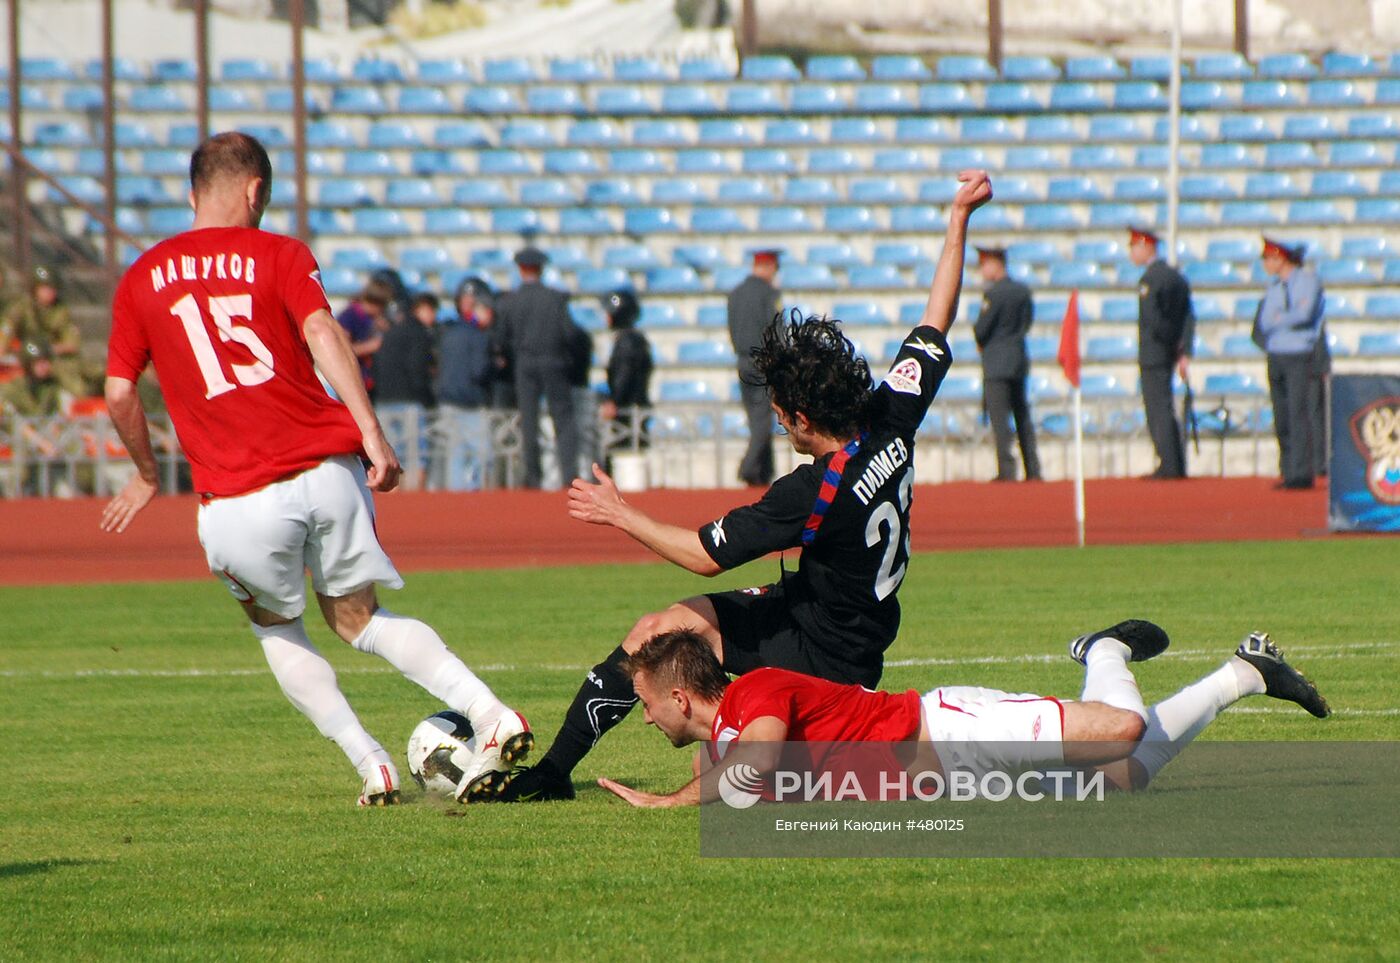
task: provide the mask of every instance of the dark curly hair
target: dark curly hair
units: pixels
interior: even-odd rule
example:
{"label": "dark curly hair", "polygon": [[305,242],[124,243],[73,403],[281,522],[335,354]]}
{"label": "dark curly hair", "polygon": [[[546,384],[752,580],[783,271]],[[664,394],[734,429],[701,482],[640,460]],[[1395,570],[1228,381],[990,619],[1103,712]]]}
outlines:
{"label": "dark curly hair", "polygon": [[802,412],[815,430],[839,438],[849,437],[868,427],[873,385],[868,361],[856,354],[853,344],[842,334],[838,321],[823,316],[805,316],[795,307],[786,317],[780,312],[764,333],[761,344],[752,350],[752,358],[758,372],[757,377],[750,376],[749,383],[769,387],[773,402],[790,415]]}

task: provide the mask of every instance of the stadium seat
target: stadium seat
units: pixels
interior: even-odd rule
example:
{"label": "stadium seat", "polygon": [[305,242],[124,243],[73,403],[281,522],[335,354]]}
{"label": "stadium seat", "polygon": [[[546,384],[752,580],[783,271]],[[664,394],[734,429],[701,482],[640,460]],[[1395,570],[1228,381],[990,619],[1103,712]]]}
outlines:
{"label": "stadium seat", "polygon": [[765,232],[776,233],[806,233],[815,232],[816,227],[806,212],[802,208],[786,206],[760,208],[757,219],[757,230],[761,233]]}
{"label": "stadium seat", "polygon": [[884,289],[905,289],[907,284],[898,267],[893,264],[884,263],[861,266],[848,270],[848,286],[852,289],[861,290]]}
{"label": "stadium seat", "polygon": [[491,146],[493,142],[485,127],[478,121],[447,121],[439,123],[435,128],[432,138],[434,146],[442,148],[479,148]]}
{"label": "stadium seat", "polygon": [[1357,223],[1386,223],[1391,224],[1400,223],[1400,199],[1392,198],[1363,198],[1356,201],[1354,218]]}
{"label": "stadium seat", "polygon": [[[94,177],[83,175],[69,175],[56,178],[58,184],[80,200],[93,205],[98,205],[102,204],[106,195],[100,183]],[[66,199],[51,186],[47,191],[46,195],[51,203],[60,204],[68,203]]]}
{"label": "stadium seat", "polygon": [[1243,80],[1253,76],[1253,69],[1247,60],[1238,52],[1224,52],[1198,56],[1192,65],[1191,74],[1196,77],[1223,80]]}
{"label": "stadium seat", "polygon": [[523,57],[488,58],[482,65],[482,79],[486,84],[527,85],[542,79],[537,73],[529,60]]}
{"label": "stadium seat", "polygon": [[1239,279],[1231,264],[1209,261],[1194,261],[1185,265],[1182,272],[1194,288],[1228,286],[1236,284]]}
{"label": "stadium seat", "polygon": [[658,266],[647,272],[647,290],[651,292],[671,294],[686,294],[702,292],[704,288],[696,271],[691,266]]}
{"label": "stadium seat", "polygon": [[796,114],[833,114],[844,110],[844,103],[836,88],[829,84],[819,83],[809,83],[794,86],[791,90],[789,98],[789,112]]}
{"label": "stadium seat", "polygon": [[303,75],[306,82],[314,84],[334,84],[340,82],[343,78],[339,67],[333,59],[328,57],[309,57],[304,60],[303,67]]}
{"label": "stadium seat", "polygon": [[1050,89],[1049,109],[1054,111],[1077,112],[1092,112],[1106,110],[1109,104],[1094,84],[1082,82],[1056,84]]}
{"label": "stadium seat", "polygon": [[665,168],[658,153],[647,149],[615,150],[609,153],[608,168],[612,174],[655,174],[664,172]]}
{"label": "stadium seat", "polygon": [[563,114],[583,114],[587,109],[576,89],[569,87],[548,86],[542,87],[531,86],[526,89],[526,108],[531,114],[540,115]]}
{"label": "stadium seat", "polygon": [[930,166],[923,153],[916,148],[893,148],[875,151],[870,169],[875,172],[892,173],[915,173],[927,171]]}
{"label": "stadium seat", "polygon": [[1095,115],[1090,118],[1089,141],[1096,143],[1133,142],[1149,139],[1147,132],[1135,117],[1112,115]]}
{"label": "stadium seat", "polygon": [[1319,166],[1322,162],[1311,143],[1277,142],[1265,145],[1264,163],[1266,167],[1277,168]]}
{"label": "stadium seat", "polygon": [[1199,164],[1202,168],[1232,169],[1257,167],[1244,145],[1229,143],[1207,144],[1202,147]]}
{"label": "stadium seat", "polygon": [[338,87],[331,93],[330,110],[337,114],[359,114],[374,115],[389,112],[389,107],[378,90],[370,87]]}
{"label": "stadium seat", "polygon": [[709,58],[695,58],[681,61],[678,70],[678,79],[682,81],[701,82],[727,81],[733,79],[733,71],[721,60]]}
{"label": "stadium seat", "polygon": [[1069,167],[1076,170],[1089,169],[1114,169],[1126,166],[1118,147],[1108,145],[1090,144],[1088,145],[1077,145],[1071,148],[1069,158]]}
{"label": "stadium seat", "polygon": [[1318,199],[1293,200],[1288,204],[1287,219],[1290,224],[1334,225],[1346,223],[1349,219],[1344,216],[1333,201]]}
{"label": "stadium seat", "polygon": [[1118,110],[1156,110],[1166,108],[1166,98],[1160,85],[1154,82],[1140,81],[1129,81],[1116,84],[1114,88],[1113,107]]}
{"label": "stadium seat", "polygon": [[499,142],[502,147],[519,148],[538,148],[555,146],[555,139],[550,126],[541,120],[531,118],[513,120],[506,123],[500,129]]}
{"label": "stadium seat", "polygon": [[719,105],[711,93],[702,87],[683,85],[676,85],[665,88],[662,93],[661,108],[662,113],[682,115],[714,114],[719,112]]}
{"label": "stadium seat", "polygon": [[582,58],[556,58],[551,61],[548,68],[549,79],[556,83],[587,84],[603,79],[603,71],[595,61]]}
{"label": "stadium seat", "polygon": [[1223,110],[1236,106],[1238,100],[1219,82],[1211,80],[1199,80],[1181,84],[1181,105],[1184,110],[1195,110],[1208,111]]}
{"label": "stadium seat", "polygon": [[323,207],[346,208],[378,204],[378,199],[373,196],[365,182],[358,179],[324,179],[319,182],[316,194],[316,203]]}
{"label": "stadium seat", "polygon": [[464,61],[454,58],[449,59],[436,59],[419,61],[416,68],[416,77],[421,83],[439,85],[472,83],[475,79],[472,72]]}
{"label": "stadium seat", "polygon": [[463,207],[479,208],[484,207],[502,207],[512,205],[514,201],[502,180],[482,178],[475,178],[459,181],[455,184],[452,197],[453,203]]}
{"label": "stadium seat", "polygon": [[716,291],[721,293],[730,291],[744,280],[749,275],[749,269],[742,266],[731,265],[715,268],[712,277],[712,288]]}
{"label": "stadium seat", "polygon": [[818,55],[808,59],[806,66],[806,75],[808,79],[832,82],[860,82],[866,80],[866,73],[856,58],[848,55]]}
{"label": "stadium seat", "polygon": [[1105,323],[1134,323],[1138,322],[1139,306],[1137,298],[1121,297],[1104,297],[1100,303],[1100,318]]}
{"label": "stadium seat", "polygon": [[1095,180],[1085,176],[1073,176],[1071,177],[1051,177],[1048,182],[1047,198],[1052,201],[1068,202],[1097,200],[1103,197],[1102,191]]}
{"label": "stadium seat", "polygon": [[985,89],[984,110],[1011,113],[1035,112],[1044,109],[1046,103],[1034,94],[1028,84],[1011,82],[989,84]]}
{"label": "stadium seat", "polygon": [[392,180],[388,183],[385,196],[385,204],[394,207],[436,207],[442,203],[442,198],[432,183],[426,180],[404,179],[402,180]]}
{"label": "stadium seat", "polygon": [[672,249],[672,257],[673,263],[691,266],[698,271],[711,272],[724,264],[724,257],[718,246],[711,244],[685,244],[679,245]]}
{"label": "stadium seat", "polygon": [[226,83],[255,82],[274,82],[280,79],[280,70],[273,63],[263,60],[247,58],[234,58],[225,60],[220,64],[219,78]]}
{"label": "stadium seat", "polygon": [[679,150],[675,154],[675,169],[677,173],[690,174],[719,174],[728,173],[733,170],[727,157],[718,150],[700,149]]}
{"label": "stadium seat", "polygon": [[576,205],[580,199],[573,186],[561,179],[547,177],[536,180],[527,180],[521,184],[519,192],[520,204],[533,207],[559,207]]}
{"label": "stadium seat", "polygon": [[618,228],[606,212],[590,207],[566,208],[560,212],[559,228],[561,234],[567,235],[594,236],[615,234]]}
{"label": "stadium seat", "polygon": [[416,128],[411,124],[394,121],[377,121],[369,125],[367,143],[370,148],[380,150],[413,149],[423,146],[421,138]]}
{"label": "stadium seat", "polygon": [[887,326],[890,320],[877,303],[870,301],[844,301],[833,304],[830,315],[846,326]]}
{"label": "stadium seat", "polygon": [[740,77],[745,80],[765,82],[774,81],[796,81],[801,79],[801,74],[790,58],[779,55],[757,55],[745,58],[741,68]]}
{"label": "stadium seat", "polygon": [[1220,120],[1219,133],[1220,139],[1226,141],[1273,141],[1276,136],[1269,127],[1264,118],[1258,115],[1246,115],[1235,114],[1225,116]]}
{"label": "stadium seat", "polygon": [[370,176],[393,176],[399,173],[397,163],[384,151],[364,150],[349,150],[343,154],[343,173],[347,175]]}
{"label": "stadium seat", "polygon": [[1070,117],[1059,115],[1038,115],[1026,118],[1023,139],[1029,142],[1064,143],[1079,141],[1083,138],[1078,127]]}
{"label": "stadium seat", "polygon": [[723,328],[727,326],[727,306],[723,304],[703,304],[696,310],[696,326],[702,328]]}
{"label": "stadium seat", "polygon": [[1231,262],[1251,262],[1258,257],[1260,250],[1260,243],[1254,240],[1219,238],[1210,240],[1206,249],[1206,259],[1210,261]]}
{"label": "stadium seat", "polygon": [[1164,199],[1166,192],[1159,177],[1146,175],[1137,175],[1120,178],[1114,181],[1113,196],[1116,200],[1131,201],[1152,201]]}
{"label": "stadium seat", "polygon": [[651,302],[642,306],[639,318],[637,323],[639,327],[651,329],[666,328],[666,329],[688,327],[686,320],[674,305]]}
{"label": "stadium seat", "polygon": [[806,252],[806,263],[812,265],[846,268],[864,263],[862,258],[856,253],[850,244],[838,242],[824,242],[810,245]]}
{"label": "stadium seat", "polygon": [[1007,80],[1026,81],[1057,81],[1060,77],[1060,70],[1048,57],[1038,56],[1011,56],[1004,59],[1002,66],[1002,74]]}
{"label": "stadium seat", "polygon": [[1349,80],[1323,79],[1310,81],[1307,85],[1307,102],[1310,106],[1321,107],[1361,106],[1366,104],[1366,99],[1358,90],[1354,82]]}
{"label": "stadium seat", "polygon": [[465,98],[464,105],[468,113],[504,115],[520,115],[524,109],[517,96],[513,91],[498,87],[473,87],[468,90]]}
{"label": "stadium seat", "polygon": [[[1168,55],[1143,55],[1134,57],[1130,63],[1129,72],[1132,77],[1138,79],[1166,82],[1170,81],[1172,60]],[[1187,72],[1184,67],[1182,72],[1184,76]]]}
{"label": "stadium seat", "polygon": [[834,290],[837,286],[837,282],[828,264],[810,264],[794,263],[784,265],[782,271],[782,279],[784,287],[796,290]]}
{"label": "stadium seat", "polygon": [[[999,178],[996,182],[996,196],[999,200],[1015,203],[1021,203],[1041,201],[1045,199],[1045,195],[1038,185],[1023,177],[1012,175],[1008,175]],[[951,200],[956,184],[946,181],[938,181],[943,187],[944,200]]]}
{"label": "stadium seat", "polygon": [[1088,225],[1092,228],[1112,228],[1125,229],[1138,222],[1142,219],[1136,206],[1128,203],[1102,203],[1093,205],[1090,209]]}
{"label": "stadium seat", "polygon": [[1376,271],[1370,267],[1362,260],[1353,258],[1339,258],[1337,259],[1324,259],[1315,264],[1318,275],[1326,284],[1345,285],[1361,285],[1368,284],[1378,279]]}
{"label": "stadium seat", "polygon": [[1264,56],[1258,61],[1257,68],[1258,75],[1262,77],[1300,79],[1312,78],[1318,74],[1317,68],[1307,56],[1301,53],[1277,53]]}
{"label": "stadium seat", "polygon": [[972,116],[961,119],[958,140],[963,143],[989,144],[1014,142],[1020,139],[1006,119],[999,117]]}
{"label": "stadium seat", "polygon": [[414,233],[405,218],[399,211],[383,209],[362,209],[353,211],[353,225],[355,233],[371,237],[406,236]]}
{"label": "stadium seat", "polygon": [[531,209],[515,207],[495,208],[491,213],[492,232],[498,234],[535,234],[541,230],[541,219],[538,213]]}
{"label": "stadium seat", "polygon": [[690,144],[691,140],[684,131],[680,123],[674,120],[641,120],[633,123],[631,141],[635,146],[654,147],[684,147]]}
{"label": "stadium seat", "polygon": [[962,113],[975,111],[977,106],[966,88],[962,84],[933,83],[922,85],[919,92],[918,110],[928,113]]}
{"label": "stadium seat", "polygon": [[823,140],[816,132],[807,120],[780,120],[768,122],[763,131],[763,143],[771,145],[805,145],[819,143]]}
{"label": "stadium seat", "polygon": [[1136,336],[1129,335],[1092,336],[1086,340],[1084,356],[1088,362],[1111,363],[1136,362],[1138,355],[1138,344]]}
{"label": "stadium seat", "polygon": [[654,112],[655,108],[642,90],[632,87],[603,87],[595,90],[593,96],[593,110],[594,114],[623,116],[632,115],[646,115]]}
{"label": "stadium seat", "polygon": [[623,231],[631,235],[646,235],[678,232],[680,228],[669,209],[660,207],[637,207],[628,209],[624,212]]}
{"label": "stadium seat", "polygon": [[1062,169],[1065,165],[1064,161],[1058,159],[1056,153],[1046,147],[1010,147],[1005,151],[1003,168],[1007,170],[1051,170]]}
{"label": "stadium seat", "polygon": [[885,178],[863,179],[853,181],[849,184],[847,196],[850,202],[857,204],[874,205],[895,205],[907,202],[908,196],[904,186],[895,179]]}
{"label": "stadium seat", "polygon": [[547,173],[566,175],[590,175],[600,173],[595,156],[587,150],[566,148],[546,151],[543,156],[543,170]]}
{"label": "stadium seat", "polygon": [[984,57],[967,55],[951,55],[941,57],[937,63],[936,74],[939,79],[953,81],[993,81],[998,79],[996,71]]}
{"label": "stadium seat", "polygon": [[932,75],[926,64],[915,55],[881,55],[874,57],[871,63],[871,79],[879,81],[919,81],[929,79]]}
{"label": "stadium seat", "polygon": [[697,127],[697,143],[706,146],[749,146],[757,143],[757,138],[751,129],[742,121],[731,119],[701,121]]}
{"label": "stadium seat", "polygon": [[789,151],[775,148],[752,148],[743,151],[741,158],[741,168],[746,174],[794,174],[798,168]]}
{"label": "stadium seat", "polygon": [[1071,80],[1088,81],[1115,80],[1126,76],[1126,72],[1116,59],[1108,55],[1091,55],[1069,58],[1065,65],[1065,76]]}
{"label": "stadium seat", "polygon": [[1119,378],[1113,375],[1098,373],[1085,373],[1081,379],[1081,396],[1087,400],[1123,400],[1136,396],[1136,392],[1123,384]]}
{"label": "stadium seat", "polygon": [[878,265],[893,265],[899,267],[911,267],[927,261],[929,256],[919,242],[881,242],[874,245],[872,263]]}
{"label": "stadium seat", "polygon": [[[172,88],[161,86],[151,86],[147,87],[138,87],[132,90],[127,103],[128,109],[134,112],[149,113],[189,113],[192,108],[188,99]],[[32,106],[25,103],[26,107]]]}
{"label": "stadium seat", "polygon": [[830,204],[838,198],[834,184],[828,179],[817,177],[797,177],[784,180],[783,201],[794,204]]}
{"label": "stadium seat", "polygon": [[1358,340],[1356,354],[1363,357],[1387,357],[1392,358],[1400,356],[1400,332],[1389,331],[1363,333]]}
{"label": "stadium seat", "polygon": [[308,122],[306,129],[306,142],[309,147],[321,149],[336,148],[354,148],[360,145],[348,125],[338,122],[321,120]]}
{"label": "stadium seat", "polygon": [[1275,172],[1262,172],[1248,175],[1245,180],[1244,198],[1276,198],[1299,197],[1303,195],[1303,190],[1290,174]]}
{"label": "stadium seat", "polygon": [[716,200],[722,203],[743,204],[764,204],[772,202],[774,198],[769,182],[759,177],[745,177],[724,180],[719,183],[716,192]]}
{"label": "stadium seat", "polygon": [[1345,257],[1372,259],[1385,259],[1394,256],[1394,250],[1389,239],[1380,235],[1359,236],[1354,235],[1342,238],[1339,255]]}
{"label": "stadium seat", "polygon": [[[970,168],[984,168],[990,166],[985,151],[977,147],[950,147],[939,152],[939,170],[954,172]],[[929,166],[920,154],[915,153],[909,160],[915,165],[906,169],[911,171],[922,172],[928,170]],[[878,152],[876,170],[881,169],[878,164]]]}
{"label": "stadium seat", "polygon": [[364,58],[356,61],[353,65],[351,71],[351,78],[356,81],[373,84],[401,84],[404,79],[402,71],[398,64],[393,61],[374,58]]}
{"label": "stadium seat", "polygon": [[663,403],[674,404],[697,403],[712,403],[721,400],[709,383],[700,379],[665,379],[657,385],[657,400]]}
{"label": "stadium seat", "polygon": [[610,246],[603,251],[602,267],[619,268],[626,271],[646,271],[663,266],[661,259],[655,251],[648,245],[634,243],[630,244]]}
{"label": "stadium seat", "polygon": [[1324,74],[1343,77],[1369,76],[1383,71],[1382,64],[1369,54],[1329,51],[1322,56],[1321,69]]}
{"label": "stadium seat", "polygon": [[866,144],[885,143],[889,138],[871,118],[833,118],[830,124],[828,142],[835,144],[849,143]]}
{"label": "stadium seat", "polygon": [[[938,392],[938,398],[941,402],[956,403],[982,402],[983,389],[981,376],[971,375],[949,375],[944,378]],[[955,351],[953,356],[958,357],[959,353]]]}
{"label": "stadium seat", "polygon": [[1108,286],[1108,279],[1097,263],[1058,262],[1050,265],[1049,280],[1050,286],[1060,288],[1095,288]]}
{"label": "stadium seat", "polygon": [[467,211],[455,209],[428,209],[424,215],[425,233],[432,235],[451,236],[477,235],[482,232],[482,225]]}
{"label": "stadium seat", "polygon": [[565,136],[565,144],[577,147],[608,147],[619,146],[624,143],[624,138],[616,124],[607,120],[581,120],[570,124]]}
{"label": "stadium seat", "polygon": [[397,259],[399,269],[413,271],[420,274],[441,273],[454,267],[453,261],[447,251],[439,246],[425,246],[421,247],[409,247],[401,250]]}
{"label": "stadium seat", "polygon": [[1134,150],[1134,165],[1139,168],[1166,168],[1169,162],[1167,145],[1147,145],[1138,147]]}
{"label": "stadium seat", "polygon": [[[1368,196],[1371,192],[1352,171],[1334,170],[1314,172],[1311,178],[1310,195],[1316,197],[1355,196]],[[1382,184],[1381,193],[1396,193],[1389,190]]]}
{"label": "stadium seat", "polygon": [[1318,140],[1317,141],[1336,139],[1342,135],[1329,116],[1322,114],[1305,114],[1285,117],[1282,136],[1287,140],[1298,141]]}
{"label": "stadium seat", "polygon": [[1248,108],[1268,108],[1273,109],[1297,105],[1299,99],[1285,82],[1274,80],[1256,80],[1245,82],[1242,87],[1241,104]]}
{"label": "stadium seat", "polygon": [[1400,294],[1370,294],[1366,299],[1363,313],[1366,318],[1374,320],[1400,320]]}
{"label": "stadium seat", "polygon": [[947,222],[936,207],[925,205],[912,205],[893,208],[890,214],[890,228],[892,233],[904,233],[925,235],[946,230]]}
{"label": "stadium seat", "polygon": [[[698,180],[688,177],[654,180],[651,184],[649,199],[653,205],[686,205],[706,203],[709,199]],[[601,203],[595,200],[590,192],[590,201]]]}

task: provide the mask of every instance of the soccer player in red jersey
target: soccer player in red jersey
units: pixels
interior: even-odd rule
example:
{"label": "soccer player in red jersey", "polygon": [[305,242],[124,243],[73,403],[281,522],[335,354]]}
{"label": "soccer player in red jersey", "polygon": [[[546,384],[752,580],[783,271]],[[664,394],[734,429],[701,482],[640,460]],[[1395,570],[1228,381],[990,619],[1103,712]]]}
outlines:
{"label": "soccer player in red jersey", "polygon": [[[316,260],[303,242],[257,229],[271,192],[271,163],[261,143],[244,133],[214,135],[194,152],[190,167],[194,228],[150,248],[126,271],[115,294],[105,394],[110,415],[138,470],[102,513],[102,529],[122,533],[158,491],[157,466],[136,381],[152,363],[200,498],[198,533],[210,567],[243,607],[271,668],[288,699],[344,751],[363,779],[360,805],[383,805],[398,801],[399,779],[391,757],[363,727],[338,687],[335,672],[304,631],[305,573],[309,570],[321,612],[334,633],[358,650],[380,656],[442,701],[466,714],[485,748],[459,784],[459,798],[474,798],[500,790],[508,764],[525,755],[534,740],[522,716],[503,705],[425,623],[379,607],[375,587],[402,588],[402,580],[376,538],[371,491],[393,491],[402,471],[368,400],[353,351],[329,309]],[[316,376],[317,368],[341,400],[332,399]]]}
{"label": "soccer player in red jersey", "polygon": [[[893,756],[914,770],[1017,773],[1041,767],[1102,767],[1110,784],[1122,790],[1141,789],[1221,711],[1247,695],[1263,694],[1297,703],[1320,718],[1331,711],[1315,686],[1293,668],[1265,633],[1251,633],[1220,669],[1149,709],[1145,706],[1127,662],[1148,660],[1168,648],[1167,633],[1152,623],[1132,619],[1073,640],[1069,654],[1086,668],[1085,685],[1079,702],[968,686],[943,686],[921,695],[913,689],[899,694],[840,684],[778,668],[757,668],[731,682],[706,639],[693,629],[672,630],[649,639],[625,662],[646,717],[678,747],[705,740],[712,763],[741,759],[761,776],[775,769],[784,743],[884,743],[904,747]],[[651,794],[602,778],[598,783],[634,806],[661,809],[710,801],[698,776],[670,795]]]}

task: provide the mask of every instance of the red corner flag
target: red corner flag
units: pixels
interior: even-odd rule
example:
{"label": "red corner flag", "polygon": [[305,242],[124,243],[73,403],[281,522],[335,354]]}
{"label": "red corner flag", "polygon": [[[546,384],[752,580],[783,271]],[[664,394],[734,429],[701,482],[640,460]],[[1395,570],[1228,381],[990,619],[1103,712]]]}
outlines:
{"label": "red corner flag", "polygon": [[1069,382],[1076,388],[1080,386],[1080,373],[1081,361],[1079,341],[1079,326],[1078,293],[1076,289],[1071,291],[1062,325],[1057,360]]}

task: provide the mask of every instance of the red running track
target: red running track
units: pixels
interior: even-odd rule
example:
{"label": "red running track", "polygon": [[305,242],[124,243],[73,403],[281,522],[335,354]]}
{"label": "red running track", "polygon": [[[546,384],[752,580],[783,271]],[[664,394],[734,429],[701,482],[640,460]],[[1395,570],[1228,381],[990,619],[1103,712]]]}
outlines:
{"label": "red running track", "polygon": [[[500,491],[474,494],[398,493],[378,497],[380,537],[403,571],[507,567],[649,560],[651,554],[619,532],[573,521],[567,515],[563,493]],[[160,580],[207,576],[195,529],[196,499],[187,496],[157,498],[122,535],[106,535],[97,528],[102,505],[97,499],[0,501],[0,585]],[[1274,491],[1271,479],[1233,478],[1178,481],[1104,480],[1087,483],[1087,540],[1090,545],[1279,539],[1325,536],[1326,491]],[[912,512],[913,547],[918,550],[1071,545],[1074,541],[1072,490],[1068,482],[1007,484],[969,483],[917,486]],[[665,520],[697,527],[758,494],[736,490],[664,490],[628,496],[633,503]]]}

